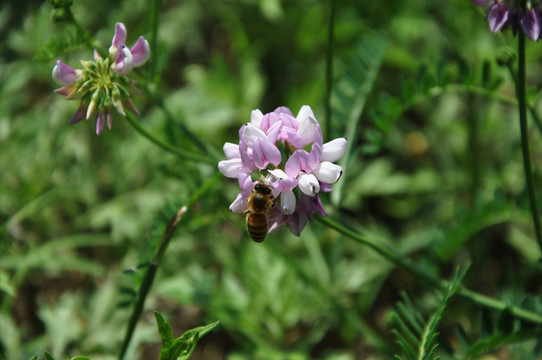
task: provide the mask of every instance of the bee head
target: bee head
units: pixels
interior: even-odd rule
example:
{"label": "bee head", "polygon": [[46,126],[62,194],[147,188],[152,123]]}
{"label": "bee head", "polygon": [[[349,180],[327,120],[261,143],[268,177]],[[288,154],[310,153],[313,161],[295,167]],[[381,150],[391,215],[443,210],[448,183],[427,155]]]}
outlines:
{"label": "bee head", "polygon": [[254,192],[257,192],[264,195],[270,195],[271,193],[272,192],[270,187],[260,183],[257,183],[254,188]]}

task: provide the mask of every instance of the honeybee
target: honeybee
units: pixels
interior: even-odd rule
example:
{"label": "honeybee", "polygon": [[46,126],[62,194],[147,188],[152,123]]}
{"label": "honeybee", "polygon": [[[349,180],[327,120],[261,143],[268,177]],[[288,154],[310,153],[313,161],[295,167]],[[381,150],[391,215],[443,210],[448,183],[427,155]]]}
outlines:
{"label": "honeybee", "polygon": [[272,194],[272,189],[269,185],[259,182],[255,185],[251,195],[247,198],[248,208],[245,212],[247,214],[246,219],[247,230],[253,241],[258,242],[262,242],[265,238],[269,229],[268,216],[271,209],[277,204]]}

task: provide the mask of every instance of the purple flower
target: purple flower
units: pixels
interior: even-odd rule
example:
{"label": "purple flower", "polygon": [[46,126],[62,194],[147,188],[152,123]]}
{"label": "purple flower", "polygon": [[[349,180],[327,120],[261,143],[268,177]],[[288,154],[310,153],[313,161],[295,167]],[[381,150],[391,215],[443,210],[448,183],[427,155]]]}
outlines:
{"label": "purple flower", "polygon": [[273,188],[273,194],[279,204],[269,215],[270,233],[286,222],[291,232],[298,236],[310,217],[316,212],[324,216],[327,215],[320,201],[319,193],[331,191],[333,184],[338,181],[342,173],[341,167],[333,163],[343,155],[346,149],[346,138],[335,139],[323,145],[321,128],[310,106],[303,106],[295,118],[287,107],[279,107],[274,111],[265,115],[259,110],[252,111],[250,122],[242,126],[239,132],[239,144],[225,143],[224,148],[225,160],[219,162],[218,169],[227,177],[238,179],[241,192],[230,206],[231,211],[241,213],[247,209],[247,199],[257,181],[251,180],[259,176]]}
{"label": "purple flower", "polygon": [[539,17],[533,9],[529,9],[521,19],[521,26],[523,30],[527,37],[534,41],[537,41],[540,35],[540,22]]}
{"label": "purple flower", "polygon": [[112,109],[115,108],[122,116],[126,116],[125,108],[134,113],[139,114],[130,98],[130,91],[136,86],[134,81],[125,76],[135,67],[143,65],[148,59],[150,55],[149,43],[141,36],[131,48],[125,47],[126,35],[126,29],[123,23],[117,23],[109,52],[109,57],[103,58],[99,55],[98,51],[94,49],[94,59],[86,61],[81,60],[82,69],[75,69],[58,60],[52,71],[52,76],[55,81],[64,86],[54,91],[65,96],[67,100],[80,99],[80,105],[69,123],[74,124],[84,119],[88,119],[96,115],[96,133],[100,135],[106,125],[111,131],[113,115]]}
{"label": "purple flower", "polygon": [[[495,33],[507,29],[511,29],[514,35],[521,31],[529,38],[534,41],[538,40],[541,34],[540,23],[540,16],[539,14],[542,9],[540,2],[533,3],[529,1],[524,4],[514,0],[493,0],[493,4],[489,6],[486,18],[491,32]],[[471,0],[475,5],[484,6],[489,4],[492,0]]]}
{"label": "purple flower", "polygon": [[494,33],[502,29],[505,24],[506,24],[508,19],[509,13],[508,7],[504,4],[499,2],[495,2],[488,10],[487,19],[489,26],[490,30]]}
{"label": "purple flower", "polygon": [[77,70],[65,64],[61,61],[57,59],[57,65],[54,66],[52,73],[53,78],[58,84],[63,85],[72,85],[82,77],[83,70]]}
{"label": "purple flower", "polygon": [[127,32],[123,23],[117,22],[115,28],[115,32],[109,51],[110,55],[115,59],[114,66],[114,70],[123,75],[128,74],[134,67],[138,67],[144,64],[148,59],[150,55],[150,48],[148,42],[141,35],[131,49],[125,46]]}

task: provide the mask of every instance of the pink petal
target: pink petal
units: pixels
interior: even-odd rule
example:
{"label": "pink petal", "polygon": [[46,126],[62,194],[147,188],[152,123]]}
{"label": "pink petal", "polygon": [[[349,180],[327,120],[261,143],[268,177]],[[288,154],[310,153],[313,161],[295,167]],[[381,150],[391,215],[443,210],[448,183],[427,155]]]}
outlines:
{"label": "pink petal", "polygon": [[288,107],[280,106],[282,107],[278,107],[272,112],[279,114],[287,114],[293,117],[293,113],[291,111]]}
{"label": "pink petal", "polygon": [[271,126],[267,131],[266,129],[266,137],[267,141],[273,144],[277,143],[278,136],[281,130],[282,126],[281,122],[277,122]]}
{"label": "pink petal", "polygon": [[54,90],[55,93],[65,96],[67,96],[74,92],[75,89],[74,86],[65,86]]}
{"label": "pink petal", "polygon": [[253,149],[249,147],[248,146],[245,142],[241,141],[240,140],[239,147],[240,159],[245,168],[251,170],[251,171],[256,168],[255,167],[253,156]]}
{"label": "pink petal", "polygon": [[298,149],[302,149],[304,147],[303,142],[303,140],[293,128],[287,127],[282,127],[282,132],[286,134],[285,138],[288,142],[290,144],[296,148]]}
{"label": "pink petal", "polygon": [[57,59],[57,63],[53,69],[52,74],[53,79],[60,85],[71,85],[81,78],[82,74],[82,70],[77,70],[65,64],[61,61]]}
{"label": "pink petal", "polygon": [[301,171],[305,169],[307,161],[309,154],[304,150],[296,150],[290,157],[286,163],[285,168],[285,172],[288,176],[293,177],[297,177]]}
{"label": "pink petal", "polygon": [[99,59],[101,59],[101,57],[97,50],[95,48],[93,53],[94,55],[94,60],[97,61]]}
{"label": "pink petal", "polygon": [[242,213],[246,210],[247,206],[246,197],[245,197],[240,193],[232,203],[229,208],[231,212],[238,213]]}
{"label": "pink petal", "polygon": [[267,141],[263,139],[256,139],[253,145],[253,156],[255,165],[259,169],[265,169],[269,163],[270,163],[276,166],[281,163],[281,154],[278,148],[274,145]]}
{"label": "pink petal", "polygon": [[99,135],[100,135],[104,127],[105,121],[105,116],[103,113],[99,113],[97,116],[96,121],[96,134]]}
{"label": "pink petal", "polygon": [[120,22],[117,22],[115,26],[115,31],[110,48],[109,47],[109,52],[113,58],[116,58],[121,48],[125,43],[126,41],[126,28],[124,24]]}
{"label": "pink petal", "polygon": [[274,179],[278,182],[278,189],[282,190],[287,189],[291,190],[297,186],[298,182],[296,178],[297,177],[292,177],[287,175],[283,170],[279,169],[275,169],[271,170],[268,170],[269,174],[271,174]]}
{"label": "pink petal", "polygon": [[147,41],[143,36],[140,36],[136,43],[130,48],[133,58],[133,66],[138,67],[142,65],[147,61],[150,56],[150,47]]}
{"label": "pink petal", "polygon": [[86,106],[80,106],[75,113],[71,119],[69,123],[70,124],[75,124],[85,119],[87,108]]}

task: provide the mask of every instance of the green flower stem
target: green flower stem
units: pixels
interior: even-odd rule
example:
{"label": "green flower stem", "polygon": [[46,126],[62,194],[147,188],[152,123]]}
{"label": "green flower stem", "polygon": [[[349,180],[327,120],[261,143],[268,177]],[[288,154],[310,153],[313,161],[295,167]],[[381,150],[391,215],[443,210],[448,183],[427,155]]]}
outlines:
{"label": "green flower stem", "polygon": [[[408,271],[416,277],[424,281],[434,287],[440,289],[444,289],[448,286],[448,282],[434,277],[425,270],[419,267],[401,255],[391,248],[355,232],[334,221],[327,217],[315,216],[319,222],[361,244],[368,246],[389,261],[402,268]],[[475,292],[461,286],[456,292],[461,296],[481,306],[500,311],[507,310],[516,317],[538,324],[542,324],[542,315],[530,311]]]}
{"label": "green flower stem", "polygon": [[186,212],[191,208],[194,203],[211,189],[222,176],[221,172],[216,172],[213,176],[206,181],[192,196],[185,205],[180,208],[171,218],[162,237],[161,241],[155,253],[148,266],[137,295],[137,299],[129,321],[118,359],[123,360],[132,337],[138,321],[143,311],[146,298],[151,288],[158,268],[171,240],[173,234]]}
{"label": "green flower stem", "polygon": [[536,238],[541,251],[542,249],[542,232],[535,192],[531,166],[530,153],[528,139],[527,117],[526,94],[526,70],[525,47],[525,36],[521,30],[518,34],[518,74],[516,86],[516,93],[518,100],[519,116],[521,133],[523,160],[528,193],[535,231]]}
{"label": "green flower stem", "polygon": [[205,157],[199,154],[197,154],[178,148],[167,143],[159,139],[150,133],[138,123],[131,114],[127,113],[126,118],[131,125],[141,134],[146,138],[163,149],[180,157],[181,158],[198,162],[205,162],[211,164],[215,164],[217,163],[213,160]]}
{"label": "green flower stem", "polygon": [[331,99],[333,84],[333,58],[334,36],[334,21],[336,10],[336,0],[330,0],[331,5],[329,22],[328,37],[328,46],[326,58],[326,83],[325,106],[325,133],[328,137],[332,137],[331,129],[332,131],[331,120],[332,115],[331,112]]}

